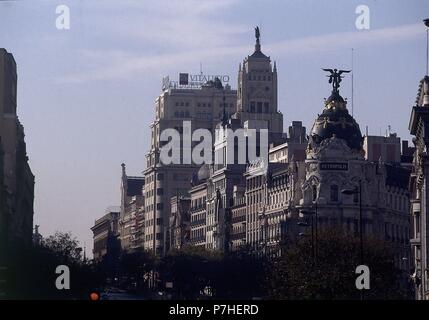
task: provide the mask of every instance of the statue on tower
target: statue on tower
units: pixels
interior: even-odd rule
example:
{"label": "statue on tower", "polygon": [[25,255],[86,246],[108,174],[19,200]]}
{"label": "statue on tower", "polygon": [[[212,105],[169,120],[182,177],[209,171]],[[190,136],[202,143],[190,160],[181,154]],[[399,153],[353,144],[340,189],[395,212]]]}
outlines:
{"label": "statue on tower", "polygon": [[260,31],[258,26],[256,26],[255,29],[255,36],[257,40],[258,41],[259,41],[260,35]]}
{"label": "statue on tower", "polygon": [[255,48],[255,52],[260,52],[261,48],[260,41],[260,30],[258,26],[256,26],[255,29],[255,35],[256,41]]}
{"label": "statue on tower", "polygon": [[345,76],[341,76],[343,72],[344,73],[348,73],[352,71],[351,70],[347,70],[327,69],[321,69],[324,71],[330,72],[330,75],[327,75],[328,79],[329,77],[329,83],[332,83],[333,88],[333,92],[338,92],[339,86],[340,88],[340,82],[343,80],[341,79]]}

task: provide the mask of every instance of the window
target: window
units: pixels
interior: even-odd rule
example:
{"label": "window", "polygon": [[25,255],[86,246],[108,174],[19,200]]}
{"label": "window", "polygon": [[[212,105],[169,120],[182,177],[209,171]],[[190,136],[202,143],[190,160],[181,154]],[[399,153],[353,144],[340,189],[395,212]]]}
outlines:
{"label": "window", "polygon": [[251,113],[255,112],[255,103],[253,100],[250,104],[250,112],[253,112]]}
{"label": "window", "polygon": [[157,176],[157,180],[159,181],[161,181],[165,178],[164,177],[163,173],[158,173]]}
{"label": "window", "polygon": [[267,113],[269,112],[269,104],[270,103],[266,102],[264,104],[264,112]]}
{"label": "window", "polygon": [[258,113],[262,113],[262,102],[258,102],[257,105],[257,111]]}
{"label": "window", "polygon": [[330,200],[333,202],[337,202],[338,200],[338,186],[336,185],[331,185],[330,190]]}
{"label": "window", "polygon": [[163,203],[157,203],[156,206],[157,210],[162,210],[163,208]]}

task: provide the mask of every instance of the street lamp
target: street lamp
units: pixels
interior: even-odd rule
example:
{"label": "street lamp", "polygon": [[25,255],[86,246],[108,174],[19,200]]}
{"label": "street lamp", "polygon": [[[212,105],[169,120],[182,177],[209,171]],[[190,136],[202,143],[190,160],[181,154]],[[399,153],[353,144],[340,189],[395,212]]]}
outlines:
{"label": "street lamp", "polygon": [[[312,243],[313,257],[316,262],[317,260],[317,252],[318,232],[318,216],[317,199],[315,202],[315,210],[308,210],[304,209],[300,210],[300,213],[305,216],[311,216],[311,225]],[[303,226],[309,226],[308,223],[302,222],[298,222],[298,225]],[[314,219],[313,217],[314,214]]]}
{"label": "street lamp", "polygon": [[362,208],[362,184],[360,179],[359,181],[359,186],[352,189],[345,189],[341,190],[341,193],[346,195],[350,195],[359,194],[359,221],[360,241],[360,256],[361,264],[363,264],[363,229]]}
{"label": "street lamp", "polygon": [[[362,183],[360,179],[359,182],[359,186],[352,189],[345,189],[341,190],[341,193],[346,195],[350,195],[359,194],[359,223],[360,243],[360,264],[363,265],[363,229],[362,208]],[[363,290],[361,290],[361,300],[363,300]]]}
{"label": "street lamp", "polygon": [[429,71],[429,65],[428,67],[429,61],[429,18],[423,20],[424,23],[427,28],[426,33],[426,75],[428,75]]}
{"label": "street lamp", "polygon": [[[311,238],[312,256],[315,261],[315,247],[314,230],[314,226],[313,217],[311,217],[311,225],[307,222],[299,221],[297,224],[302,227],[311,227]],[[304,215],[310,215],[314,214],[314,212],[305,210],[301,210],[300,213]],[[304,237],[308,235],[307,234],[302,232],[298,234],[300,237]],[[317,225],[317,220],[316,223]]]}

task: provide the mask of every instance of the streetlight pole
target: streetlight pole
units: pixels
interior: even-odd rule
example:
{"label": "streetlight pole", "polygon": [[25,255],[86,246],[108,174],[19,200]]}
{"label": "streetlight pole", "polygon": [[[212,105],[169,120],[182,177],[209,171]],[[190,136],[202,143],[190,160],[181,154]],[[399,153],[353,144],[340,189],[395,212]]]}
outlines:
{"label": "streetlight pole", "polygon": [[316,242],[315,240],[316,253],[314,257],[315,264],[317,264],[317,226],[318,222],[317,215],[317,198],[315,201],[315,212],[314,210],[316,221]]}
{"label": "streetlight pole", "polygon": [[[352,195],[359,194],[359,225],[360,245],[360,264],[363,265],[363,260],[364,262],[363,255],[363,227],[362,206],[362,181],[363,180],[359,179],[359,185],[353,189],[347,189],[341,190],[341,193],[348,195]],[[363,288],[361,291],[360,289],[361,297],[360,295],[361,300],[364,300],[364,293]]]}
{"label": "streetlight pole", "polygon": [[361,266],[363,263],[363,227],[362,208],[362,184],[360,179],[359,182],[359,192],[358,190],[359,196],[359,211],[360,229],[360,258]]}

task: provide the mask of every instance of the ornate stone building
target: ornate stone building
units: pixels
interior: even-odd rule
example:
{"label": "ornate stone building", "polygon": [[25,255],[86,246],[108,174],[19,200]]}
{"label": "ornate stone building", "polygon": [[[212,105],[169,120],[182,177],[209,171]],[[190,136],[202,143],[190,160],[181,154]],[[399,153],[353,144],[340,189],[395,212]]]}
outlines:
{"label": "ornate stone building", "polygon": [[415,271],[413,275],[415,286],[416,298],[422,300],[429,300],[429,215],[428,193],[429,187],[429,159],[427,150],[429,143],[429,77],[427,74],[420,82],[415,105],[412,109],[409,127],[410,133],[416,137],[413,140],[415,145],[415,149],[413,161],[413,169],[410,182],[411,204],[411,219],[412,230],[411,241],[414,264]]}
{"label": "ornate stone building", "polygon": [[206,247],[206,233],[207,201],[207,181],[210,176],[210,165],[206,164],[201,166],[197,173],[193,175],[191,183],[192,186],[189,191],[191,201],[190,206],[190,224],[191,228],[190,235],[190,244],[195,246]]}
{"label": "ornate stone building", "polygon": [[255,29],[256,42],[254,52],[245,58],[242,65],[239,66],[238,79],[237,102],[237,113],[235,117],[241,120],[242,126],[248,120],[263,120],[267,122],[267,127],[272,136],[271,141],[274,137],[283,136],[283,115],[278,109],[278,96],[277,73],[276,62],[272,66],[270,57],[265,55],[261,50],[259,27]]}
{"label": "ornate stone building", "polygon": [[236,251],[241,247],[246,244],[246,208],[245,187],[241,186],[234,186],[233,193],[233,197],[232,204],[230,208],[230,216],[231,214],[230,223],[230,245],[229,249],[232,251]]}
{"label": "ornate stone building", "polygon": [[145,216],[144,199],[143,190],[145,183],[145,177],[129,176],[126,173],[126,169],[125,164],[122,164],[121,193],[121,207],[119,221],[119,236],[122,250],[128,251],[144,247],[144,236]]}
{"label": "ornate stone building", "polygon": [[171,198],[171,208],[170,225],[169,236],[170,240],[169,249],[181,249],[190,242],[190,233],[191,229],[190,222],[190,206],[191,200],[189,196],[181,196],[175,196]]}

